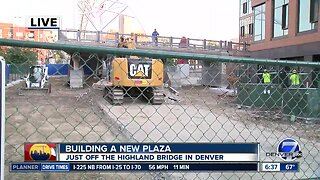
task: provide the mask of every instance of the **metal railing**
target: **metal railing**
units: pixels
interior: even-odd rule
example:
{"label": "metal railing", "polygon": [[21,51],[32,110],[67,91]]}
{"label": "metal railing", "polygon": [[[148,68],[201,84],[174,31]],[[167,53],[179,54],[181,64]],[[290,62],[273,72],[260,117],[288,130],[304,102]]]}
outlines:
{"label": "metal railing", "polygon": [[[44,96],[18,96],[16,91],[22,84],[6,88],[6,101],[5,168],[5,179],[12,179],[188,179],[308,179],[320,177],[320,142],[319,138],[320,96],[320,74],[318,73],[318,84],[314,74],[316,68],[320,68],[320,63],[315,62],[257,59],[240,57],[212,55],[197,53],[174,52],[82,45],[9,40],[0,38],[0,48],[11,47],[38,48],[62,50],[79,60],[80,68],[88,65],[92,69],[92,73],[82,78],[84,83],[82,89],[70,89],[66,84],[70,83],[68,77],[53,77],[48,79],[52,85],[52,91],[50,95]],[[136,142],[145,143],[149,142],[216,143],[244,142],[249,143],[260,142],[260,162],[283,161],[280,157],[270,157],[265,153],[276,152],[280,141],[286,138],[292,138],[299,142],[303,157],[298,159],[300,171],[287,173],[281,172],[186,172],[180,171],[155,173],[151,172],[138,173],[134,171],[101,173],[97,172],[67,173],[10,173],[8,168],[11,161],[21,162],[24,158],[23,143],[28,142],[116,142],[129,143]],[[168,77],[163,82],[170,87],[161,86],[165,95],[163,105],[152,105],[149,100],[142,97],[143,92],[139,92],[137,97],[127,94],[125,103],[121,106],[114,106],[107,100],[99,87],[101,81],[105,81],[104,77],[99,74],[97,69],[103,69],[102,64],[118,55],[157,58],[175,58],[199,60],[202,67],[200,72],[192,72],[185,78],[180,77],[183,67],[174,66],[168,67],[165,62],[164,74]],[[289,72],[284,79],[280,73],[284,66],[293,67],[299,66],[299,73],[304,76],[299,87],[286,86],[285,78],[290,78]],[[263,84],[257,80],[256,76],[261,72],[260,65],[272,65],[275,72],[271,74],[272,84]],[[231,88],[219,87],[213,87],[209,84],[214,82],[226,82]],[[311,77],[312,83],[306,88],[304,77]],[[13,64],[13,59],[7,59],[7,64]],[[208,84],[203,84],[203,80],[208,80]],[[103,55],[109,55],[107,60]],[[127,72],[129,69],[120,69]],[[172,87],[178,84],[177,88]]]}
{"label": "metal railing", "polygon": [[59,41],[75,41],[96,43],[109,45],[110,46],[116,46],[121,36],[128,38],[132,38],[135,43],[138,47],[146,47],[169,48],[181,48],[197,50],[218,51],[247,51],[249,46],[248,44],[242,43],[238,43],[230,41],[214,40],[202,39],[186,38],[186,43],[181,46],[180,41],[181,41],[181,37],[158,36],[158,42],[156,43],[152,41],[152,36],[148,35],[136,34],[126,34],[112,33],[93,31],[64,30],[59,30]]}

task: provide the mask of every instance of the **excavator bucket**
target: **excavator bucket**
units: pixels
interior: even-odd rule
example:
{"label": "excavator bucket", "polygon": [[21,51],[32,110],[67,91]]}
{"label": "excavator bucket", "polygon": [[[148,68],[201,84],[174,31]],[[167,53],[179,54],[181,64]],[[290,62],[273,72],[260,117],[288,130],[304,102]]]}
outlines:
{"label": "excavator bucket", "polygon": [[42,88],[38,88],[32,87],[34,88],[29,88],[23,87],[18,90],[18,95],[23,96],[45,96],[50,94],[51,92],[51,84],[50,84],[46,87]]}

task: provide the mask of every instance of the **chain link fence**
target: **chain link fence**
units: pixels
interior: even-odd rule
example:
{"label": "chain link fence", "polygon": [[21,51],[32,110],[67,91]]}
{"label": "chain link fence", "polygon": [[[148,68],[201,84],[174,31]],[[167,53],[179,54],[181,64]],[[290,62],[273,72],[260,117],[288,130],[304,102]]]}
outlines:
{"label": "chain link fence", "polygon": [[[63,72],[57,68],[55,74],[50,76],[45,87],[50,87],[51,91],[25,90],[23,95],[18,94],[19,89],[26,85],[25,81],[13,85],[9,83],[6,90],[5,179],[306,179],[320,177],[320,141],[319,137],[320,99],[320,81],[318,69],[320,64],[297,62],[253,61],[233,61],[234,57],[221,57],[225,64],[205,62],[200,70],[186,72],[182,65],[167,65],[166,59],[152,61],[151,77],[154,81],[146,82],[155,85],[152,89],[137,87],[144,83],[146,79],[132,78],[136,86],[118,87],[111,86],[108,81],[115,80],[113,85],[126,76],[138,77],[139,71],[143,71],[144,75],[151,70],[132,65],[133,69],[120,64],[112,64],[112,60],[118,56],[108,55],[100,49],[86,49],[82,47],[76,48],[72,46],[73,51],[65,50],[71,55],[69,71]],[[192,172],[156,173],[152,172],[136,173],[125,173],[121,172],[107,173],[35,173],[31,174],[23,173],[9,173],[9,165],[10,161],[24,161],[24,142],[145,142],[193,142],[197,143],[206,142],[261,142],[260,161],[281,161],[277,158],[266,157],[266,152],[275,152],[279,142],[287,137],[296,139],[300,144],[304,156],[300,159],[300,171],[295,173],[237,172]],[[19,72],[30,72],[29,65],[32,60],[26,59],[25,63],[17,65],[6,59],[6,63],[16,67],[20,67]],[[291,72],[294,68],[300,76],[298,84],[292,85],[293,77]],[[264,73],[270,73],[270,83],[264,83],[266,79]],[[116,99],[115,89],[122,93]],[[44,78],[39,74],[34,81]],[[60,66],[50,65],[51,70]],[[125,56],[130,59],[142,58]],[[158,102],[150,93],[157,96]],[[159,72],[165,70],[163,76]],[[84,68],[89,69],[85,74]],[[160,66],[163,61],[164,67]],[[154,93],[156,88],[158,94]]]}

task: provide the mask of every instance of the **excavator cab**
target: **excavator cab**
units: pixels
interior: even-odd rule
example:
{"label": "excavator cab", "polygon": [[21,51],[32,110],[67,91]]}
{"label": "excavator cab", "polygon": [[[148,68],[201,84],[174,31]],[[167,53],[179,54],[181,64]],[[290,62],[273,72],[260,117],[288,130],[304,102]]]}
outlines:
{"label": "excavator cab", "polygon": [[[30,67],[29,70],[27,77],[25,79],[24,87],[20,88],[19,93],[19,95],[35,95],[38,94],[33,92],[38,92],[41,94],[46,94],[51,93],[51,85],[48,81],[48,67],[47,67],[43,65],[34,65]],[[29,92],[31,93],[26,93]]]}
{"label": "excavator cab", "polygon": [[[104,90],[104,98],[111,100],[113,105],[119,105],[123,104],[124,97],[127,96],[131,98],[143,97],[152,104],[156,104],[158,105],[164,103],[164,96],[162,88],[163,87],[164,65],[162,59],[157,59],[145,58],[134,56],[130,56],[126,57],[122,56],[121,57],[117,57],[111,60],[107,69],[109,75],[110,76],[106,78],[110,80]],[[125,43],[127,43],[127,48],[135,49],[135,45],[134,42],[129,40]]]}
{"label": "excavator cab", "polygon": [[25,82],[26,82],[26,87],[29,88],[44,88],[47,82],[48,78],[48,68],[44,66],[40,65],[35,65],[30,67],[28,75]]}

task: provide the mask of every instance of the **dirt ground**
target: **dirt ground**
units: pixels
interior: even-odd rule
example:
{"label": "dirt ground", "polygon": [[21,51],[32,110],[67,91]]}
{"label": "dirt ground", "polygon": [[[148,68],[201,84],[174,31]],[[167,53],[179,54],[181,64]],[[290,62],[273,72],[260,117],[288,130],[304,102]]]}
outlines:
{"label": "dirt ground", "polygon": [[[320,142],[320,121],[306,122],[305,120],[299,119],[295,122],[291,122],[288,117],[283,115],[281,111],[265,111],[258,109],[247,108],[237,109],[236,98],[222,92],[216,91],[214,93],[210,87],[198,86],[179,88],[179,95],[185,97],[180,104],[195,104],[200,105],[204,108],[212,110],[219,109],[231,109],[234,113],[240,115],[236,119],[248,125],[252,125],[253,124],[265,127],[266,128],[275,130],[283,132],[288,132],[305,139],[312,140]],[[224,113],[227,115],[229,113]]]}
{"label": "dirt ground", "polygon": [[[75,173],[67,174],[57,173],[53,174],[45,173],[36,173],[32,174],[26,173],[8,173],[9,161],[20,162],[24,161],[23,143],[28,142],[129,142],[130,140],[119,131],[118,124],[114,123],[104,116],[96,103],[97,98],[102,98],[102,92],[91,88],[77,89],[70,89],[65,84],[67,78],[51,78],[50,81],[52,84],[52,93],[47,96],[32,95],[28,96],[18,96],[18,89],[23,85],[20,84],[6,89],[6,124],[5,169],[5,179],[98,179],[135,179],[139,178],[144,179],[151,179],[151,173],[139,173],[135,174],[119,173]],[[93,84],[89,82],[88,85]]]}
{"label": "dirt ground", "polygon": [[[120,125],[113,121],[103,114],[97,103],[102,97],[102,91],[93,89],[94,88],[72,89],[65,85],[67,79],[63,77],[60,78],[51,78],[52,88],[52,93],[48,96],[18,96],[17,90],[21,85],[14,86],[6,89],[6,153],[5,157],[6,169],[6,179],[19,179],[23,178],[32,179],[157,179],[163,177],[158,174],[144,173],[96,173],[46,174],[42,173],[34,174],[12,174],[8,172],[9,161],[23,161],[23,143],[28,142],[130,142],[134,140],[122,131]],[[222,114],[233,120],[241,122],[246,126],[255,127],[261,129],[265,128],[274,131],[285,132],[311,141],[320,142],[319,134],[320,130],[320,123],[307,124],[303,121],[292,122],[281,116],[281,113],[268,113],[250,109],[237,109],[234,98],[220,92],[213,92],[210,88],[201,86],[193,87],[178,88],[180,101],[167,101],[166,104],[181,106],[196,106],[213,112]],[[92,82],[97,80],[92,80],[87,84],[91,86]],[[132,103],[127,100],[126,103]]]}
{"label": "dirt ground", "polygon": [[[128,102],[122,106],[115,107],[107,104],[102,105],[104,112],[112,118],[115,122],[120,123],[124,130],[139,142],[243,142],[259,142],[261,146],[260,151],[260,160],[268,162],[273,161],[280,161],[280,158],[271,158],[266,156],[266,152],[275,152],[280,140],[290,137],[298,140],[304,153],[304,158],[300,161],[300,172],[287,174],[281,173],[227,173],[217,174],[216,172],[200,173],[167,173],[173,177],[184,179],[205,179],[209,177],[213,179],[220,177],[227,179],[237,179],[249,176],[248,179],[277,179],[306,178],[317,177],[320,175],[319,162],[320,162],[318,150],[320,146],[319,139],[310,131],[314,131],[318,124],[307,124],[310,126],[300,126],[299,122],[282,123],[269,120],[271,114],[276,115],[274,112],[269,112],[269,117],[263,114],[258,116],[255,110],[243,108],[238,110],[234,97],[225,96],[224,92],[215,88],[196,86],[177,89],[179,92],[178,101],[167,100],[165,104],[158,106],[147,106],[142,103],[137,103],[133,104]],[[309,134],[305,133],[308,129]],[[283,121],[289,121],[284,118]]]}

